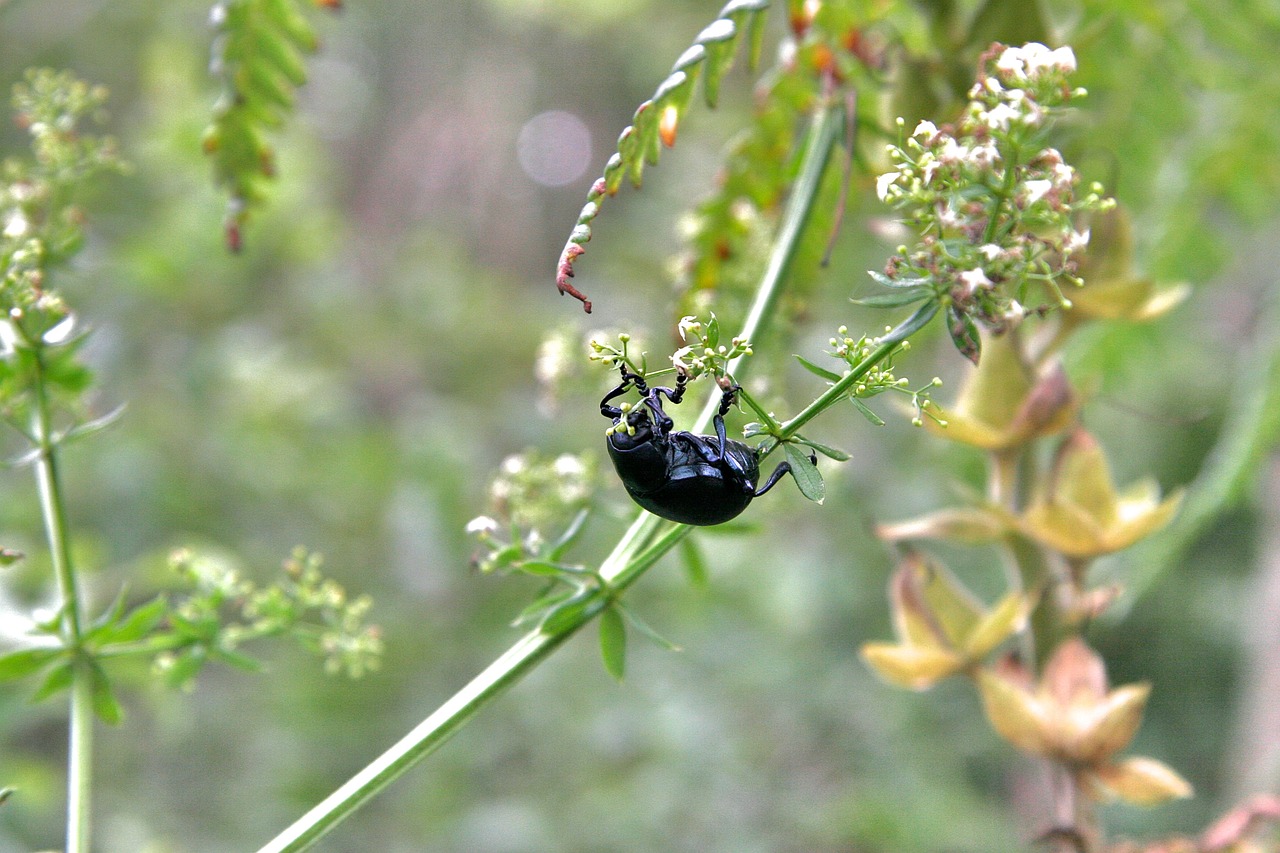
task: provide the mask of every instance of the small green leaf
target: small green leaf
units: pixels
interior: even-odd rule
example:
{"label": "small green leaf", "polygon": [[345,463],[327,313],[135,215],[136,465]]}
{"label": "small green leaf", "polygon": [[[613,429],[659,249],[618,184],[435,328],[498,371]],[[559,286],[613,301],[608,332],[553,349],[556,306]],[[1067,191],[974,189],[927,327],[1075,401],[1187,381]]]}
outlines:
{"label": "small green leaf", "polygon": [[[601,189],[609,195],[615,194],[626,176],[637,189],[642,183],[642,173],[646,162],[656,163],[661,149],[659,122],[662,109],[651,109],[656,103],[659,107],[674,106],[680,118],[690,100],[696,78],[701,72],[704,97],[708,104],[714,107],[718,97],[721,78],[732,63],[737,42],[745,31],[750,61],[753,68],[760,52],[764,31],[764,14],[769,4],[766,0],[730,0],[719,16],[698,35],[693,46],[680,55],[672,69],[672,73],[659,88],[652,100],[642,103],[633,116],[632,123],[619,136],[615,154],[611,155],[600,178],[593,183],[589,199],[599,202]],[[590,222],[599,211],[598,203],[587,216],[581,217],[562,251],[557,268],[556,283],[560,293],[568,293],[582,301],[586,311],[590,313],[590,301],[569,284],[575,260],[584,252],[583,246],[591,235]],[[685,79],[675,80],[675,74],[683,74]]]}
{"label": "small green leaf", "polygon": [[629,624],[651,641],[668,651],[677,652],[682,650],[679,646],[659,633],[636,615],[632,609],[624,606],[618,601],[614,608],[621,612]]}
{"label": "small green leaf", "polygon": [[65,605],[58,609],[46,619],[35,623],[35,632],[55,636],[59,636],[64,614],[66,608]]}
{"label": "small green leaf", "polygon": [[699,589],[705,589],[708,585],[709,574],[707,565],[700,549],[692,537],[684,537],[679,544],[680,552],[684,562],[686,573],[691,583]]}
{"label": "small green leaf", "polygon": [[893,278],[883,273],[875,271],[868,271],[869,276],[877,283],[886,287],[897,289],[912,289],[930,284],[932,279],[925,277]]}
{"label": "small green leaf", "polygon": [[164,620],[168,612],[168,602],[162,594],[151,601],[134,608],[123,620],[118,622],[108,636],[104,638],[104,642],[122,643],[137,641],[151,634]]}
{"label": "small green leaf", "polygon": [[804,445],[834,460],[843,462],[851,459],[851,454],[839,449],[797,435],[793,437],[792,442]]}
{"label": "small green leaf", "polygon": [[884,426],[886,422],[857,397],[849,397],[852,403],[871,423],[877,426]]}
{"label": "small green leaf", "polygon": [[825,496],[825,485],[822,477],[813,461],[798,447],[793,443],[788,442],[783,447],[786,458],[791,467],[791,472],[802,494],[808,499],[817,503],[822,503]]}
{"label": "small green leaf", "polygon": [[295,103],[294,90],[288,81],[277,71],[269,66],[258,64],[245,66],[237,82],[247,98],[251,101],[256,100],[268,109],[276,108],[285,113],[291,111]]}
{"label": "small green leaf", "polygon": [[259,672],[263,670],[263,665],[257,660],[245,654],[225,648],[210,649],[209,660],[220,662],[238,669],[249,672]]}
{"label": "small green leaf", "polygon": [[171,687],[184,687],[194,680],[206,661],[206,652],[203,646],[193,646],[172,658],[172,662],[164,672],[166,680]]}
{"label": "small green leaf", "polygon": [[87,389],[92,380],[92,373],[87,366],[70,357],[59,357],[50,360],[46,367],[45,379],[50,384],[72,394],[78,394]]}
{"label": "small green leaf", "polygon": [[262,0],[262,10],[271,23],[287,37],[297,47],[308,52],[316,50],[317,38],[307,19],[299,13],[293,0]]}
{"label": "small green leaf", "polygon": [[579,626],[583,621],[583,615],[592,594],[590,590],[578,590],[564,601],[556,605],[548,611],[541,624],[541,629],[545,634],[556,635],[560,634]]}
{"label": "small green leaf", "polygon": [[32,696],[32,702],[41,701],[69,688],[71,684],[73,667],[70,658],[64,658],[49,669],[44,680]]}
{"label": "small green leaf", "polygon": [[706,27],[695,40],[706,48],[705,72],[703,77],[704,97],[707,105],[713,108],[717,105],[721,79],[732,65],[737,32],[737,27],[731,19],[719,18]]}
{"label": "small green leaf", "polygon": [[712,313],[706,327],[706,334],[708,346],[714,349],[719,346],[720,336],[720,324],[714,313]]}
{"label": "small green leaf", "polygon": [[519,544],[511,544],[495,552],[490,562],[494,569],[502,569],[510,566],[518,560],[524,553],[523,547]]}
{"label": "small green leaf", "polygon": [[0,656],[0,681],[16,680],[37,672],[52,660],[63,653],[62,648],[29,648],[16,651]]}
{"label": "small green leaf", "polygon": [[92,682],[92,704],[95,716],[104,722],[113,725],[119,724],[123,718],[123,710],[114,694],[109,679],[99,663],[95,660],[89,660],[89,666]]}
{"label": "small green leaf", "polygon": [[512,622],[513,627],[525,624],[536,618],[544,618],[551,609],[575,595],[576,590],[553,584],[549,587],[555,591],[540,596],[522,610]]}
{"label": "small green leaf", "polygon": [[122,588],[117,594],[111,605],[93,622],[91,628],[85,635],[85,639],[91,641],[99,641],[104,634],[109,632],[111,628],[124,614],[126,590]]}
{"label": "small green leaf", "polygon": [[748,52],[748,68],[754,70],[758,65],[762,51],[765,31],[765,16],[759,13],[768,8],[768,0],[732,0],[722,11],[722,17],[733,17],[738,20],[737,14],[742,14],[746,16]]}
{"label": "small green leaf", "polygon": [[606,670],[615,680],[622,681],[625,673],[626,639],[626,627],[624,618],[616,606],[610,606],[601,614],[599,635],[601,656]]}
{"label": "small green leaf", "polygon": [[682,54],[673,65],[672,72],[685,72],[689,81],[697,74],[701,64],[705,59],[706,52],[704,47],[695,43]]}
{"label": "small green leaf", "polygon": [[76,440],[93,435],[105,429],[118,421],[125,410],[126,406],[120,405],[103,416],[72,427],[65,431],[60,437],[60,442],[64,444]]}
{"label": "small green leaf", "polygon": [[916,310],[912,315],[884,336],[878,339],[882,343],[898,343],[908,338],[927,324],[937,312],[939,305],[938,301],[929,301]]}
{"label": "small green leaf", "polygon": [[691,98],[694,88],[694,81],[697,73],[696,68],[688,72],[681,70],[674,70],[655,91],[653,99],[659,113],[669,107],[674,107],[678,114],[683,114]]}
{"label": "small green leaf", "polygon": [[792,354],[803,367],[812,373],[824,379],[833,383],[838,381],[842,378],[841,374],[836,373],[820,366],[810,361],[798,354]]}
{"label": "small green leaf", "polygon": [[933,296],[933,292],[931,288],[921,286],[898,289],[892,292],[877,294],[865,297],[851,298],[850,302],[867,307],[882,308],[899,307],[917,302]]}
{"label": "small green leaf", "polygon": [[16,791],[16,789],[12,787],[4,787],[0,789],[0,805],[4,805]]}
{"label": "small green leaf", "polygon": [[267,28],[262,28],[248,33],[249,46],[257,59],[265,64],[269,64],[280,74],[294,86],[302,86],[307,80],[305,63],[299,50],[286,35]]}
{"label": "small green leaf", "polygon": [[590,515],[590,510],[579,510],[559,537],[546,552],[548,560],[559,560],[570,547],[575,543],[586,523],[586,516]]}
{"label": "small green leaf", "polygon": [[518,562],[517,568],[521,571],[531,575],[543,577],[558,577],[566,573],[566,568],[557,563],[540,560],[527,560]]}

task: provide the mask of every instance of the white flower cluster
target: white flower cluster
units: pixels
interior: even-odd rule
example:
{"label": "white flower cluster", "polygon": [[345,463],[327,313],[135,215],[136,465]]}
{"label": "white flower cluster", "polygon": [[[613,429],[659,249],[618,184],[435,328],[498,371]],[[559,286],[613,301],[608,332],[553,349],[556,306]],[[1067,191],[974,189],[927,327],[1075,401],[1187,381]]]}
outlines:
{"label": "white flower cluster", "polygon": [[1065,105],[1085,92],[1066,85],[1077,63],[1069,46],[1052,50],[1036,42],[1019,47],[999,47],[985,54],[981,73],[959,122],[940,128],[931,121],[921,121],[902,145],[888,146],[893,168],[876,180],[876,193],[885,203],[907,213],[907,221],[923,235],[915,250],[901,249],[883,272],[891,280],[910,280],[930,287],[960,311],[998,331],[1017,323],[1027,314],[1070,304],[1060,291],[1060,283],[1076,283],[1074,255],[1088,244],[1088,231],[1075,226],[1081,212],[1107,206],[1096,186],[1082,198],[1077,197],[1078,175],[1056,148],[1040,147],[1044,126]]}
{"label": "white flower cluster", "polygon": [[713,313],[709,322],[705,324],[692,315],[685,316],[679,321],[678,330],[682,340],[688,342],[692,338],[694,342],[678,349],[670,358],[676,369],[694,379],[708,371],[717,376],[723,375],[728,362],[742,355],[749,355],[753,353],[750,342],[744,337],[734,337],[728,346],[719,343],[718,323]]}
{"label": "white flower cluster", "polygon": [[[480,515],[470,520],[464,529],[485,547],[487,553],[476,556],[476,563],[486,571],[496,568],[495,558],[498,553],[505,553],[508,559],[537,557],[547,540],[544,530],[563,521],[586,504],[590,496],[594,478],[592,466],[584,456],[564,453],[548,460],[533,451],[506,456],[490,486],[490,499],[495,511],[493,515]],[[508,529],[513,541],[508,544],[501,534]]]}
{"label": "white flower cluster", "polygon": [[1070,45],[1051,50],[1041,43],[1032,42],[1020,47],[1007,47],[1003,49],[995,63],[996,68],[1005,78],[1017,81],[1031,81],[1055,72],[1069,74],[1075,71],[1077,67],[1075,55]]}

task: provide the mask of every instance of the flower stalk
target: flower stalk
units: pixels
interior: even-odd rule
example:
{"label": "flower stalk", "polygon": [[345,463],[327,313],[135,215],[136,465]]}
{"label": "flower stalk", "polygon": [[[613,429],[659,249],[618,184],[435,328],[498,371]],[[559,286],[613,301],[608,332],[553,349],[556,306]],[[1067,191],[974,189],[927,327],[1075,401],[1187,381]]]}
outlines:
{"label": "flower stalk", "polygon": [[33,412],[32,433],[37,445],[34,463],[42,516],[60,596],[60,625],[64,646],[78,656],[71,670],[68,752],[68,789],[66,843],[67,853],[85,853],[89,850],[93,736],[92,673],[88,660],[81,658],[83,617],[76,573],[71,552],[66,511],[58,464],[56,440],[54,436],[42,340],[31,341]]}

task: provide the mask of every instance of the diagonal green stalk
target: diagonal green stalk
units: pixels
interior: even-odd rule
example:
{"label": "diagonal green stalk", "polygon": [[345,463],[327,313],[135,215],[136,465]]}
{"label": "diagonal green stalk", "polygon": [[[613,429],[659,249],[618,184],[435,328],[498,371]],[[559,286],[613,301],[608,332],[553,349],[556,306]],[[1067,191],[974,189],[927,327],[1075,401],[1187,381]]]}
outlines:
{"label": "diagonal green stalk", "polygon": [[[557,619],[554,632],[539,628],[527,634],[404,737],[259,850],[259,853],[295,853],[309,848],[348,815],[444,743],[486,705],[513,685],[610,604],[610,600],[636,580],[692,530],[686,525],[674,525],[643,511],[599,567],[598,574],[604,583],[570,619]],[[820,105],[808,130],[798,178],[783,216],[772,252],[741,334],[749,338],[758,332],[772,312],[778,295],[789,273],[831,153],[842,129],[842,110],[825,103]],[[693,429],[703,432],[713,417],[721,396],[718,392],[706,404]]]}
{"label": "diagonal green stalk", "polygon": [[72,654],[72,682],[70,690],[66,853],[87,853],[90,849],[90,821],[93,721],[92,698],[92,671],[81,653],[83,617],[75,569],[72,557],[48,392],[42,340],[31,343],[33,408],[32,430],[37,452],[34,463],[42,515],[60,595],[62,641]]}
{"label": "diagonal green stalk", "polygon": [[938,309],[938,303],[932,301],[925,304],[910,317],[885,335],[876,339],[877,345],[867,356],[811,403],[780,426],[778,437],[783,440],[793,437],[806,424],[818,414],[843,399],[854,385],[874,366],[894,352],[897,347],[912,334],[928,323]]}

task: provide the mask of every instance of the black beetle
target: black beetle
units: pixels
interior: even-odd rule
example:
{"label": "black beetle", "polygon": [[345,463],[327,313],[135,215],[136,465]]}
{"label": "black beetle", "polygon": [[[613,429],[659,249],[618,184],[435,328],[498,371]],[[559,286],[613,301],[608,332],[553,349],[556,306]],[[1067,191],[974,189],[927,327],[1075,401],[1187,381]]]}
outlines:
{"label": "black beetle", "polygon": [[[678,405],[682,400],[688,380],[686,373],[679,373],[675,388],[649,387],[642,376],[630,371],[624,363],[621,383],[601,400],[601,414],[613,420],[615,426],[607,436],[607,449],[622,483],[635,502],[653,514],[680,523],[702,526],[721,524],[739,515],[754,498],[765,493],[792,468],[786,460],[777,466],[761,488],[756,488],[759,472],[759,457],[755,447],[727,438],[724,417],[734,403],[739,385],[724,390],[719,410],[713,420],[716,435],[706,436],[673,430],[674,423],[663,409],[661,396]],[[626,411],[609,403],[635,385],[643,404]]]}

